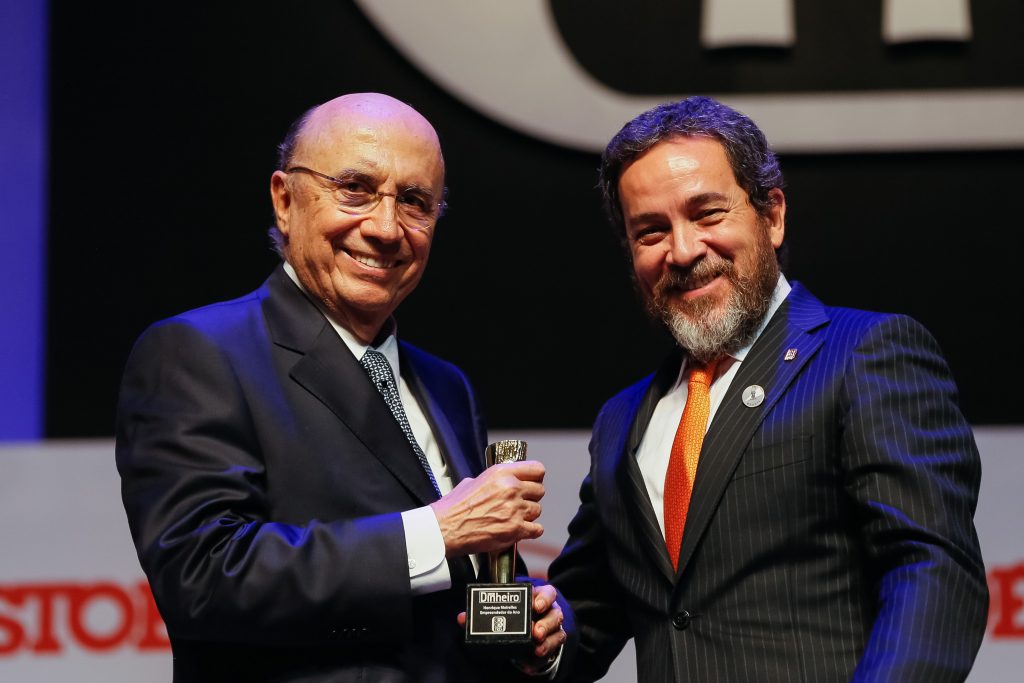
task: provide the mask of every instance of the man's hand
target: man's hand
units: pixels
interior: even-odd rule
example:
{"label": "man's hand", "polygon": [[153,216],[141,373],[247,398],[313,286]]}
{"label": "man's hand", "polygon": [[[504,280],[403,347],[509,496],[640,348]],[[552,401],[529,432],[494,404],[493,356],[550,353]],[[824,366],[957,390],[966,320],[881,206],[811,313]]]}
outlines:
{"label": "man's hand", "polygon": [[534,521],[541,515],[540,499],[544,496],[543,480],[545,472],[544,465],[536,461],[523,461],[492,466],[477,477],[464,479],[449,493],[430,505],[437,519],[445,544],[447,558],[475,553],[506,549],[520,540],[538,538],[543,532],[543,527]]}
{"label": "man's hand", "polygon": [[539,673],[550,667],[567,637],[562,627],[564,616],[556,600],[557,593],[555,588],[549,584],[534,588],[533,606],[534,612],[533,639],[536,644],[534,650],[535,660],[526,659],[518,661],[519,667],[528,673]]}

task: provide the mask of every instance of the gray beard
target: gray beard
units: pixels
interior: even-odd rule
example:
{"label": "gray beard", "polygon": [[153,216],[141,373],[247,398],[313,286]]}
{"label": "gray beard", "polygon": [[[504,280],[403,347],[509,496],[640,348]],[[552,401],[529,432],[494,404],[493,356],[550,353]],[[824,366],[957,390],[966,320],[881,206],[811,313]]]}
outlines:
{"label": "gray beard", "polygon": [[[706,363],[717,357],[737,351],[751,342],[768,312],[779,275],[778,264],[766,234],[759,245],[754,267],[748,278],[737,276],[733,263],[715,256],[707,256],[690,268],[670,270],[656,285],[648,303],[649,312],[665,324],[679,345],[699,362]],[[698,281],[715,274],[725,275],[732,285],[732,291],[723,308],[719,310],[711,297],[701,297],[689,302],[671,301],[670,294],[687,287],[688,281]]]}

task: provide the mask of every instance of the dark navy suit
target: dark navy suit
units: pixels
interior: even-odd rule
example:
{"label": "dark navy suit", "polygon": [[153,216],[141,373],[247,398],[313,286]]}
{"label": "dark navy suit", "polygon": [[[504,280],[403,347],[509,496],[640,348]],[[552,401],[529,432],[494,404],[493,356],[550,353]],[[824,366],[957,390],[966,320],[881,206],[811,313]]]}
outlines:
{"label": "dark navy suit", "polygon": [[[137,550],[173,642],[175,681],[479,681],[463,650],[456,615],[464,606],[464,583],[473,576],[468,558],[450,562],[454,587],[421,597],[412,596],[401,512],[428,504],[437,496],[390,411],[344,342],[280,267],[261,288],[246,297],[193,311],[152,326],[138,341],[127,364],[120,399],[117,430],[117,458],[125,506]],[[402,372],[423,408],[456,481],[480,473],[486,437],[469,384],[455,367],[403,342],[400,351]],[[491,663],[485,671],[503,671],[502,663]]]}
{"label": "dark navy suit", "polygon": [[[985,631],[988,593],[973,518],[980,479],[980,461],[971,430],[957,407],[951,375],[932,337],[910,318],[825,307],[797,283],[747,355],[713,419],[703,445],[682,543],[678,574],[674,572],[634,456],[655,406],[677,377],[682,356],[673,356],[658,372],[610,399],[597,418],[590,447],[592,462],[566,547],[552,566],[549,577],[574,607],[582,642],[574,679],[589,682],[602,674],[628,638],[635,637],[640,683],[679,681],[775,681],[817,683],[848,681],[936,682],[964,680]],[[740,396],[752,384],[764,388],[764,402],[748,408]]]}

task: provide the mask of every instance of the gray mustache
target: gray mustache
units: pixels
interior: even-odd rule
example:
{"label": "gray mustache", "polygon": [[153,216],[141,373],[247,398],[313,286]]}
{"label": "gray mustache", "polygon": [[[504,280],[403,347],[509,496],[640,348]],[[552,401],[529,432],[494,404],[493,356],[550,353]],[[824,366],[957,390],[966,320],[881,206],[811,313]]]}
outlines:
{"label": "gray mustache", "polygon": [[688,268],[672,267],[665,273],[659,281],[657,287],[657,292],[665,292],[678,290],[683,291],[693,288],[696,284],[720,275],[731,276],[733,268],[731,263],[723,259],[710,260],[705,258]]}

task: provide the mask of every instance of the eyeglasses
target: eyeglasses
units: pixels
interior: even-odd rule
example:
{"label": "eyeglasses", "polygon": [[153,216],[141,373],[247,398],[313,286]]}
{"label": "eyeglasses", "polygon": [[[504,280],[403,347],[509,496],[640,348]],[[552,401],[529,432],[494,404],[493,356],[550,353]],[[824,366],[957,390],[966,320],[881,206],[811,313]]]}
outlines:
{"label": "eyeglasses", "polygon": [[375,210],[386,195],[396,199],[396,210],[404,227],[416,230],[423,230],[432,226],[442,215],[447,205],[445,201],[434,202],[429,194],[421,190],[410,190],[399,193],[381,192],[371,189],[370,179],[361,174],[355,173],[344,178],[334,177],[303,166],[294,166],[284,169],[286,173],[298,172],[311,174],[329,182],[334,185],[336,198],[341,210],[352,215],[365,215]]}

